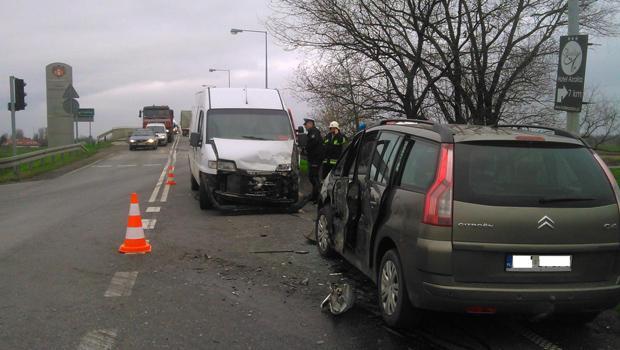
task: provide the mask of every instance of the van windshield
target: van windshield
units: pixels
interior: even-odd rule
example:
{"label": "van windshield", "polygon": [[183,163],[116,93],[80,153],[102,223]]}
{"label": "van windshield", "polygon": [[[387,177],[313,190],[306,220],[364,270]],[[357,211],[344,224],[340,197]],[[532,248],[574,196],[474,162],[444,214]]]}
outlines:
{"label": "van windshield", "polygon": [[207,121],[207,137],[209,140],[215,138],[234,139],[257,140],[278,140],[283,141],[293,139],[290,121],[288,114],[282,110],[248,109],[213,109],[208,112]]}
{"label": "van windshield", "polygon": [[563,144],[537,144],[518,142],[493,142],[491,143],[459,143],[455,144],[454,191],[454,200],[485,205],[524,207],[593,207],[612,204],[615,202],[612,188],[603,171],[587,148]]}

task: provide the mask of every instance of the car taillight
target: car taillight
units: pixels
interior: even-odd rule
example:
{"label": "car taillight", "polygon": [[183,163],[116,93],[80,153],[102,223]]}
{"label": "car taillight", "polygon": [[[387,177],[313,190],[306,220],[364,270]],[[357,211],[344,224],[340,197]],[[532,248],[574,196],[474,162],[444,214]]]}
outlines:
{"label": "car taillight", "polygon": [[423,213],[423,223],[438,226],[452,226],[452,215],[453,171],[453,150],[454,148],[452,144],[442,144],[440,149],[439,164],[435,179],[428,191],[425,198],[425,203]]}
{"label": "car taillight", "polygon": [[617,203],[620,204],[620,189],[616,180],[613,174],[609,168],[603,160],[597,153],[593,152],[592,153],[599,164],[603,170],[607,177],[609,182],[613,189],[616,199]]}

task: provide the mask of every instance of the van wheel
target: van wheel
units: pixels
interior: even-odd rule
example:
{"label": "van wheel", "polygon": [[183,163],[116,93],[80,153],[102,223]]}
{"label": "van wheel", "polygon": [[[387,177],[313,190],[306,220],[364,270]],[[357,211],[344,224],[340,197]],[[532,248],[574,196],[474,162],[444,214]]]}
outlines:
{"label": "van wheel", "polygon": [[393,327],[416,324],[419,320],[419,315],[414,315],[414,310],[409,300],[399,255],[395,249],[390,249],[383,255],[378,269],[377,284],[379,300],[379,309],[384,320],[388,325]]}
{"label": "van wheel", "polygon": [[332,217],[331,208],[328,204],[319,210],[315,224],[315,231],[317,246],[320,255],[327,258],[331,258],[335,256],[335,251],[334,251],[331,243],[332,223]]}
{"label": "van wheel", "polygon": [[196,191],[199,190],[199,185],[197,181],[195,180],[194,176],[193,176],[190,171],[190,177],[191,189],[192,191]]}
{"label": "van wheel", "polygon": [[198,189],[199,191],[199,199],[200,209],[205,210],[212,208],[212,204],[208,194],[208,188],[201,176],[199,187]]}

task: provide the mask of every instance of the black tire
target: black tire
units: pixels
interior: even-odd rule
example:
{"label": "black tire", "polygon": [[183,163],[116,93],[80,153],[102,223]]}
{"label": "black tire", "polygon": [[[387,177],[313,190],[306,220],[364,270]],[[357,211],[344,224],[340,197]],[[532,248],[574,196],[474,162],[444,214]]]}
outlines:
{"label": "black tire", "polygon": [[129,150],[132,151],[134,151],[134,147],[130,146],[129,145]]}
{"label": "black tire", "polygon": [[195,179],[191,173],[190,171],[190,177],[191,189],[192,191],[196,191],[199,190],[199,184]]}
{"label": "black tire", "polygon": [[331,208],[328,204],[319,210],[315,224],[315,237],[317,245],[318,250],[320,255],[326,258],[332,258],[336,255],[332,243],[332,234],[333,232]]}
{"label": "black tire", "polygon": [[[419,321],[419,311],[416,313],[410,302],[407,291],[400,258],[395,249],[389,249],[383,256],[379,265],[377,276],[377,286],[379,307],[383,320],[390,326],[395,327],[399,327],[416,325]],[[385,288],[384,292],[381,291]]]}
{"label": "black tire", "polygon": [[212,203],[209,197],[208,192],[208,187],[205,183],[205,182],[201,177],[200,181],[199,186],[198,192],[199,190],[199,199],[200,209],[202,210],[206,210],[211,208],[212,207]]}

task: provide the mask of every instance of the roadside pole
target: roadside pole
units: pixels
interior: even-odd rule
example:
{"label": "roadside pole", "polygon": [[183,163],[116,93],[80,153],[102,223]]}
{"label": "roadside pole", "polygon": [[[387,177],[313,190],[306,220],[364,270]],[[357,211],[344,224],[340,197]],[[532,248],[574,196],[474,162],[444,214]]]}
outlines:
{"label": "roadside pole", "polygon": [[[579,15],[580,17],[579,0],[568,0],[568,35],[578,35],[580,30],[579,25]],[[569,132],[579,135],[580,131],[579,125],[580,113],[578,112],[566,111],[566,127]]]}
{"label": "roadside pole", "polygon": [[[10,96],[11,114],[12,136],[12,155],[15,156],[17,155],[16,144],[16,131],[15,108],[16,99],[15,94],[15,77],[10,75]],[[16,176],[18,174],[18,167],[14,166],[13,170]]]}

